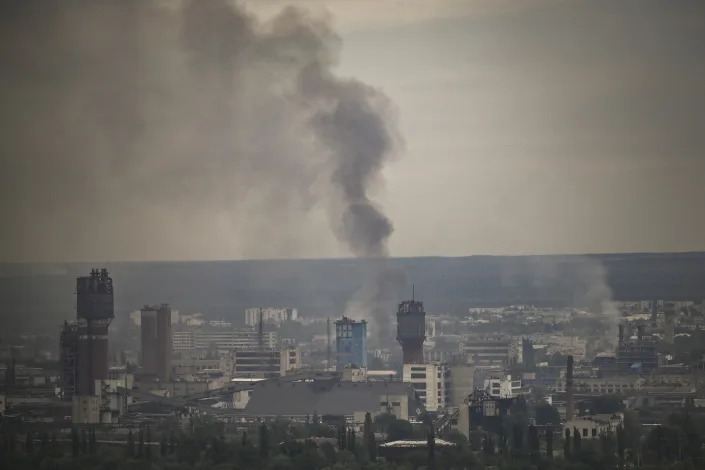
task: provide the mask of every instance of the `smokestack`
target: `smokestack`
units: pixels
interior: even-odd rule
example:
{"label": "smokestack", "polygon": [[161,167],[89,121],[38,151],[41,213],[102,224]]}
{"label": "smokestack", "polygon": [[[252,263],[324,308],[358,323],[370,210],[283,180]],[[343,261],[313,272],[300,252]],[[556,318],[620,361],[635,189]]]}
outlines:
{"label": "smokestack", "polygon": [[638,325],[637,330],[637,337],[639,342],[643,341],[644,325]]}
{"label": "smokestack", "polygon": [[624,340],[624,326],[623,324],[619,324],[618,329],[619,327],[618,340],[618,344],[623,344]]}
{"label": "smokestack", "polygon": [[567,357],[566,387],[567,396],[566,415],[566,420],[571,421],[574,415],[573,378],[573,364],[574,360],[572,355]]}

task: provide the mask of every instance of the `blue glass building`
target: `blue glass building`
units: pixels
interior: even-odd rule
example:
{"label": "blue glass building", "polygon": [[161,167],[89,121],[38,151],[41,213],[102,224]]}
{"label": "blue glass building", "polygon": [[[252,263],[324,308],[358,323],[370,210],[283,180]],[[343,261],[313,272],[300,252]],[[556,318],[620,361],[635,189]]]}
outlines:
{"label": "blue glass building", "polygon": [[362,368],[367,368],[367,359],[366,342],[367,324],[365,320],[358,321],[345,317],[341,317],[343,318],[335,322],[336,332],[336,370],[340,371],[347,365],[352,364]]}

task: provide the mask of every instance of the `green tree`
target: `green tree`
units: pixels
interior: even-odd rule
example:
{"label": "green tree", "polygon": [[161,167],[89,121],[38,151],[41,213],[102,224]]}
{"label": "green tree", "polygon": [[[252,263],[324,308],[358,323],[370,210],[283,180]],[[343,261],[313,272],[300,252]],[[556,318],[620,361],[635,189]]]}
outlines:
{"label": "green tree", "polygon": [[86,454],[88,453],[88,441],[87,434],[85,428],[83,428],[81,434],[81,453]]}
{"label": "green tree", "polygon": [[355,451],[356,442],[356,438],[354,429],[349,429],[346,441],[347,442],[348,450],[354,455],[356,455],[356,449]]}
{"label": "green tree", "polygon": [[146,445],[144,454],[146,459],[149,460],[151,459],[151,436],[150,427],[148,426],[147,425],[145,433]]}
{"label": "green tree", "polygon": [[494,442],[490,434],[485,434],[485,436],[483,442],[483,453],[486,455],[492,455],[495,453],[495,449]]}
{"label": "green tree", "polygon": [[613,457],[615,453],[614,436],[610,431],[605,433],[601,433],[599,437],[600,439],[600,445],[603,456],[608,457]]}
{"label": "green tree", "polygon": [[521,427],[516,423],[513,427],[512,437],[513,447],[515,451],[521,450],[523,447],[523,432]]}
{"label": "green tree", "polygon": [[428,456],[427,469],[430,470],[435,470],[435,439],[432,426],[428,434],[427,443]]}
{"label": "green tree", "polygon": [[135,444],[133,434],[131,428],[128,433],[127,442],[126,453],[128,458],[134,458],[135,452]]}
{"label": "green tree", "polygon": [[376,461],[376,452],[377,450],[372,421],[371,414],[367,411],[365,418],[363,429],[363,446],[365,454],[366,459],[371,462]]}
{"label": "green tree", "polygon": [[581,438],[579,430],[576,428],[574,428],[573,435],[573,450],[575,454],[579,453],[581,449]]}
{"label": "green tree", "polygon": [[534,408],[536,423],[538,425],[556,425],[560,424],[560,415],[557,409],[553,406],[547,403],[541,403]]}
{"label": "green tree", "polygon": [[95,454],[96,450],[97,444],[95,433],[95,429],[91,428],[89,431],[89,453],[91,454]]}
{"label": "green tree", "polygon": [[535,426],[531,425],[528,431],[528,442],[529,448],[533,453],[538,454],[540,446],[540,440],[539,436],[538,431]]}
{"label": "green tree", "polygon": [[241,444],[244,448],[244,446],[248,445],[247,435],[246,431],[243,430],[241,441]]}
{"label": "green tree", "polygon": [[617,428],[616,432],[617,448],[617,454],[619,461],[619,467],[624,468],[625,461],[626,447],[626,439],[624,427],[620,424]]}
{"label": "green tree", "polygon": [[262,422],[262,426],[260,427],[259,442],[259,450],[261,458],[267,458],[269,455],[269,448],[270,444],[269,439],[269,432],[266,424]]}
{"label": "green tree", "polygon": [[546,454],[548,458],[553,458],[553,440],[554,436],[553,432],[550,428],[546,430]]}
{"label": "green tree", "polygon": [[338,435],[338,450],[341,452],[347,449],[347,434],[346,429],[344,425],[339,426]]}
{"label": "green tree", "polygon": [[40,441],[41,451],[42,455],[46,455],[49,451],[49,436],[47,432],[43,432],[40,437]]}
{"label": "green tree", "polygon": [[563,449],[564,457],[567,461],[570,457],[571,453],[570,445],[571,439],[570,431],[567,427],[565,430],[565,434],[563,444]]}
{"label": "green tree", "polygon": [[71,430],[72,442],[72,455],[74,458],[78,457],[78,456],[80,452],[80,446],[79,435],[77,429],[73,426]]}
{"label": "green tree", "polygon": [[31,456],[34,454],[33,435],[32,431],[27,431],[26,436],[25,451],[27,455]]}
{"label": "green tree", "polygon": [[144,428],[140,427],[138,435],[138,444],[137,457],[138,459],[142,459],[144,454]]}

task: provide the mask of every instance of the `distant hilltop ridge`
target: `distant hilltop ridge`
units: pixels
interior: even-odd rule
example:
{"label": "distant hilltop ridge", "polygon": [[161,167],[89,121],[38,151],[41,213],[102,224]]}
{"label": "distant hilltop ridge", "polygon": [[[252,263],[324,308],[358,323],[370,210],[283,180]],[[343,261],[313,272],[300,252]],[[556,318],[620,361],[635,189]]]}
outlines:
{"label": "distant hilltop ridge", "polygon": [[[245,309],[257,305],[292,306],[303,316],[339,316],[365,276],[364,261],[356,259],[293,259],[288,260],[205,261],[201,262],[130,262],[106,263],[0,264],[0,294],[4,315],[20,315],[27,319],[41,317],[61,319],[74,309],[75,278],[83,274],[87,268],[107,267],[114,279],[116,316],[125,315],[147,303],[167,302],[185,313],[198,312],[243,322]],[[422,299],[429,314],[437,312],[463,314],[471,307],[516,304],[551,306],[583,305],[606,300],[702,300],[705,296],[705,252],[687,253],[656,253],[567,255],[438,257],[395,258],[390,261],[405,272],[408,284],[399,294],[400,300],[410,296],[412,282],[416,287],[416,297]]]}

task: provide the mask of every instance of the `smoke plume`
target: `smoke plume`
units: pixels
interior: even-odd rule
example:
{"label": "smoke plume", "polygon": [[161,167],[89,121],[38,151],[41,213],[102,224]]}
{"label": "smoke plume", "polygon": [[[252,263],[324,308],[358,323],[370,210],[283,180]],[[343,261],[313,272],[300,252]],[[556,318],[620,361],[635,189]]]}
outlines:
{"label": "smoke plume", "polygon": [[[399,144],[392,105],[381,92],[356,80],[339,78],[334,73],[342,43],[326,18],[315,18],[296,8],[287,8],[271,20],[259,21],[238,4],[222,0],[176,2],[155,0],[39,1],[5,1],[0,8],[0,47],[2,119],[0,134],[5,151],[0,166],[0,217],[9,224],[1,258],[6,260],[157,259],[176,251],[187,257],[216,258],[220,255],[209,246],[238,245],[233,257],[288,257],[302,254],[320,256],[326,242],[317,224],[322,213],[339,241],[356,257],[384,259],[393,225],[372,199],[383,165],[395,154]],[[362,296],[373,303],[388,283],[371,281],[376,287]],[[374,274],[386,273],[375,264]]]}
{"label": "smoke plume", "polygon": [[358,81],[334,76],[341,44],[326,18],[315,18],[296,8],[287,8],[270,21],[259,21],[240,5],[223,0],[195,1],[4,1],[0,15],[3,39],[0,47],[2,115],[1,135],[6,152],[0,164],[1,214],[10,224],[2,258],[17,261],[39,259],[161,258],[175,250],[187,257],[215,258],[208,246],[231,244],[234,257],[272,257],[314,255],[327,243],[316,224],[323,213],[343,246],[358,257],[385,257],[392,224],[369,196],[379,182],[380,170],[398,148],[393,108],[382,93]]}

